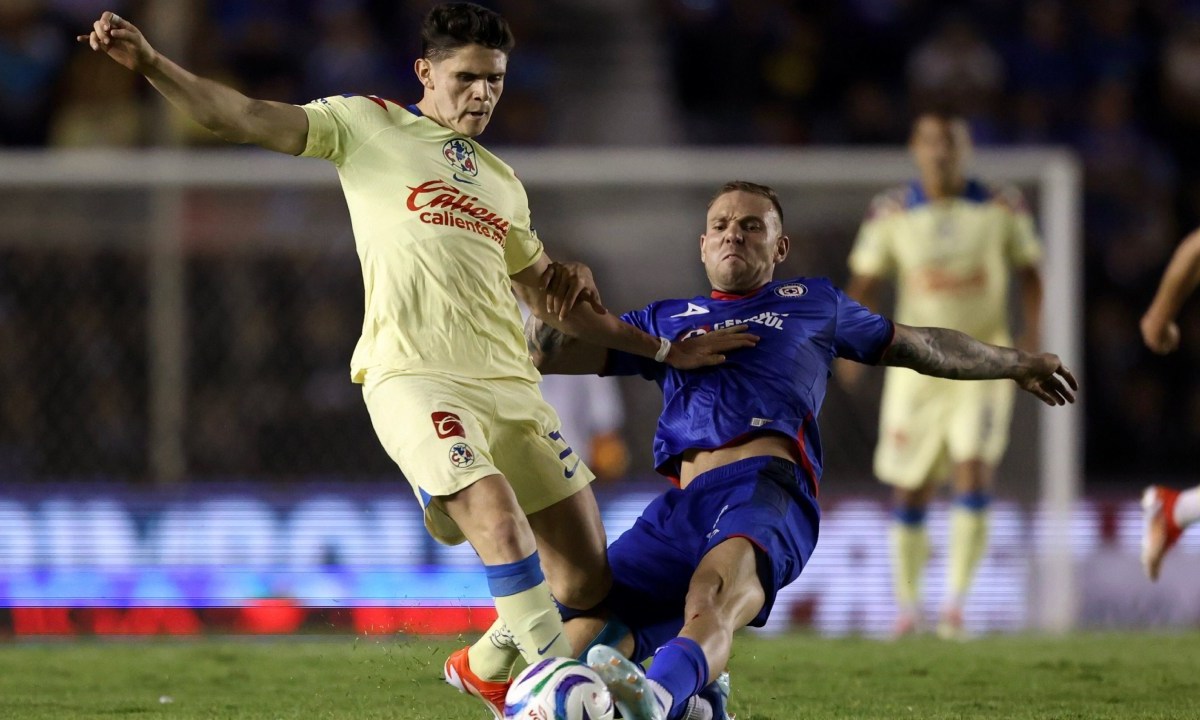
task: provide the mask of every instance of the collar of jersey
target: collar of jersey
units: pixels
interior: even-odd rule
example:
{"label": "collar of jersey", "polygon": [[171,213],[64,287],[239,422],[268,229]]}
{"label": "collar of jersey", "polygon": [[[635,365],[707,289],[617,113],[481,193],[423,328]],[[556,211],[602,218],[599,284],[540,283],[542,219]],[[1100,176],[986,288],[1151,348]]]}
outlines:
{"label": "collar of jersey", "polygon": [[740,300],[755,295],[764,289],[769,283],[767,283],[746,294],[740,294],[728,293],[713,289],[710,294],[711,299],[730,301],[728,300]]}
{"label": "collar of jersey", "polygon": [[[982,203],[990,200],[990,193],[988,187],[976,178],[967,178],[963,188],[956,198],[975,203]],[[915,179],[910,182],[906,199],[906,204],[909,209],[929,203],[930,201],[919,179]]]}

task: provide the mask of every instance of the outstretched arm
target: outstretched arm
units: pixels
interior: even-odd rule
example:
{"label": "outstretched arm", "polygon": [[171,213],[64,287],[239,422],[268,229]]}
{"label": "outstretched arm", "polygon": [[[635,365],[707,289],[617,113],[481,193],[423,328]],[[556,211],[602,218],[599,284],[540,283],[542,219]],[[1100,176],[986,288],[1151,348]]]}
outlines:
{"label": "outstretched arm", "polygon": [[[745,333],[746,326],[740,326],[736,333],[707,334],[704,341],[672,343],[665,339],[656,337],[608,313],[601,303],[589,268],[581,263],[555,263],[543,253],[537,261],[512,277],[515,291],[531,310],[531,317],[566,336],[579,339],[583,345],[591,344],[602,352],[609,348],[663,362],[680,369],[692,369],[723,363],[727,351],[756,344],[759,337]],[[593,353],[572,344],[575,353],[587,353],[590,359],[581,369],[545,371],[567,374],[585,374],[602,370],[606,355],[601,356],[597,366]]]}
{"label": "outstretched arm", "polygon": [[909,368],[926,375],[958,380],[1011,379],[1049,405],[1061,405],[1073,402],[1078,385],[1074,377],[1057,356],[1049,353],[1036,354],[980,342],[964,333],[943,328],[917,328],[896,323],[894,340],[882,357],[880,364]]}
{"label": "outstretched arm", "polygon": [[228,87],[192,74],[156,51],[133,23],[107,11],[95,22],[91,33],[77,37],[78,42],[87,42],[94,51],[101,51],[126,68],[144,75],[160,93],[192,119],[226,141],[243,144],[254,144],[273,151],[297,155],[303,152],[307,143],[308,119],[303,109],[292,104],[252,99]]}
{"label": "outstretched arm", "polygon": [[1179,346],[1180,334],[1175,319],[1187,298],[1200,284],[1200,230],[1196,230],[1185,239],[1176,250],[1163,276],[1154,299],[1141,320],[1140,327],[1145,344],[1154,352],[1164,354],[1174,351]]}
{"label": "outstretched arm", "polygon": [[[606,366],[609,350],[601,344],[568,334],[554,324],[558,323],[556,316],[531,312],[525,324],[525,337],[531,358],[540,372],[548,374],[600,374]],[[700,335],[673,343],[667,356],[663,361],[678,369],[693,369],[723,363],[726,353],[740,348],[751,347],[757,343],[759,337],[746,333],[748,326],[740,325]],[[604,317],[648,338],[652,337],[631,325],[606,314]],[[585,305],[576,312],[592,311]]]}

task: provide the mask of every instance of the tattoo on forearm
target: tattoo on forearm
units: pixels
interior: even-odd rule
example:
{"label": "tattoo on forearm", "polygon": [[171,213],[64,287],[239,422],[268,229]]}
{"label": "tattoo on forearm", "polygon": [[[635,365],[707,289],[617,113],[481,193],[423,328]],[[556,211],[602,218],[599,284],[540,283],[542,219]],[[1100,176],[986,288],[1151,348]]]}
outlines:
{"label": "tattoo on forearm", "polygon": [[910,368],[927,375],[959,380],[1011,378],[1020,364],[1020,353],[1014,349],[995,346],[981,342],[961,332],[942,328],[907,328],[897,332],[895,339],[882,359],[883,364]]}
{"label": "tattoo on forearm", "polygon": [[525,325],[525,336],[529,352],[534,358],[547,360],[553,358],[561,349],[567,339],[566,335],[531,314]]}

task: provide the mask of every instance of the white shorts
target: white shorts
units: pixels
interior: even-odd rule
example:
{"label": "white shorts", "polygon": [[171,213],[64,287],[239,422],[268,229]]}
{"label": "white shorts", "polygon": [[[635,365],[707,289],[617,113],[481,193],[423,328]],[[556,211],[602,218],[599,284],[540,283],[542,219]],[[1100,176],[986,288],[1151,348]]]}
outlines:
{"label": "white shorts", "polygon": [[943,481],[949,478],[953,464],[978,459],[994,467],[999,463],[1007,447],[1016,385],[1011,380],[959,381],[924,376],[907,369],[889,367],[884,386],[880,424],[880,439],[874,456],[874,470],[880,481],[912,491],[931,481]]}
{"label": "white shorts", "polygon": [[375,368],[368,370],[363,385],[364,398],[375,430],[385,449],[404,474],[425,510],[425,524],[432,537],[445,544],[459,544],[465,539],[459,527],[443,509],[441,498],[456,493],[488,475],[501,474],[508,480],[526,516],[576,494],[595,478],[561,434],[559,417],[543,399],[535,382],[512,378],[483,380],[430,374],[413,374]]}

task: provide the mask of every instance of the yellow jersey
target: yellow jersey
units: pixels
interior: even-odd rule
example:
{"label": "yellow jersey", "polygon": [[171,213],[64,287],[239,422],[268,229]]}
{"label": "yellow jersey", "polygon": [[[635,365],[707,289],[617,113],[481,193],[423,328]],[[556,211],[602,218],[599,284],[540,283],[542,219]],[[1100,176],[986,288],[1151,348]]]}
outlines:
{"label": "yellow jersey", "polygon": [[368,368],[378,367],[405,372],[425,372],[483,379],[514,377],[536,382],[541,378],[530,361],[509,276],[531,266],[544,251],[531,225],[527,194],[511,168],[476,142],[421,115],[415,106],[406,107],[372,96],[346,95],[319,99],[302,106],[310,121],[304,156],[327,159],[336,165],[350,214],[364,281],[365,309],[362,332],[351,361],[351,378],[361,384]]}
{"label": "yellow jersey", "polygon": [[912,326],[943,327],[959,330],[987,343],[1011,345],[1008,319],[1008,294],[1011,268],[1033,265],[1040,260],[1041,248],[1031,215],[1018,189],[1011,187],[993,187],[971,179],[957,198],[930,201],[917,181],[881,194],[874,199],[849,258],[850,269],[857,275],[893,278],[897,285],[895,321]]}

